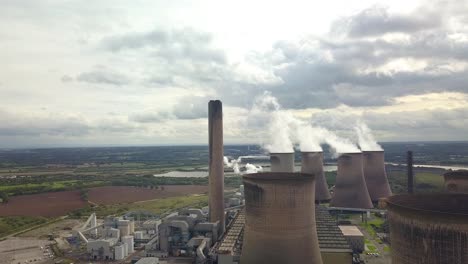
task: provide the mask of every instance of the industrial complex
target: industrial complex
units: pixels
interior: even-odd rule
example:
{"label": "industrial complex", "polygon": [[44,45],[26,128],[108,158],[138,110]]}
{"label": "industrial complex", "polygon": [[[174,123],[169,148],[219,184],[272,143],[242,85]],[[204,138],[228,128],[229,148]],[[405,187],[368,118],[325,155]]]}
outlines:
{"label": "industrial complex", "polygon": [[217,263],[221,264],[288,263],[341,264],[366,263],[362,256],[368,249],[363,229],[345,219],[351,215],[360,215],[363,222],[367,221],[367,216],[372,213],[380,214],[389,224],[389,229],[379,236],[385,245],[391,244],[392,263],[468,263],[468,199],[464,172],[445,174],[447,194],[422,194],[392,195],[385,170],[384,151],[367,151],[356,153],[341,153],[338,158],[338,170],[335,187],[330,189],[323,171],[323,152],[301,152],[301,171],[295,171],[295,153],[270,153],[270,172],[243,174],[243,183],[234,194],[225,197],[224,184],[222,105],[220,101],[209,101],[209,206],[205,208],[185,208],[167,215],[142,220],[130,214],[119,217],[110,217],[100,220],[93,213],[82,226],[73,232],[77,247],[86,247],[88,261],[125,261],[129,263]]}

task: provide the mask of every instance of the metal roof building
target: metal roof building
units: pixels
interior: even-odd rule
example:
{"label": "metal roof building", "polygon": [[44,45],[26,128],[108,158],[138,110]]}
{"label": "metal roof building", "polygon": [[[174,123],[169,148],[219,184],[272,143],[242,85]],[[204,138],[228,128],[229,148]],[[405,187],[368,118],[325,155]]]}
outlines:
{"label": "metal roof building", "polygon": [[[329,213],[326,207],[317,205],[315,210],[317,233],[320,250],[322,258],[323,264],[347,264],[352,263],[352,250],[346,238],[334,219]],[[235,263],[239,261],[242,249],[243,229],[245,222],[245,214],[242,210],[227,230],[227,234],[218,245],[216,249],[218,258],[218,263],[223,264],[229,263],[227,264]]]}
{"label": "metal roof building", "polygon": [[317,232],[320,250],[322,256],[323,264],[347,264],[352,263],[352,251],[350,246],[347,240],[343,234],[341,230],[334,219],[329,213],[327,208],[323,206],[316,206],[316,220]]}

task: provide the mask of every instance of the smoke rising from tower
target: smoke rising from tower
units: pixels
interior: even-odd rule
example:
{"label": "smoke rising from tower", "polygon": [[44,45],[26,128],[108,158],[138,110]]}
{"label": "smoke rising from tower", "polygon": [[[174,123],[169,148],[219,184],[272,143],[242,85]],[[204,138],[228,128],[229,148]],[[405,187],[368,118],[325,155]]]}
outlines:
{"label": "smoke rising from tower", "polygon": [[313,126],[309,123],[302,120],[294,116],[291,112],[283,110],[275,97],[269,92],[264,92],[264,94],[255,98],[254,103],[248,117],[253,124],[264,124],[268,133],[267,139],[263,147],[271,153],[289,153],[294,152],[294,145],[299,145],[301,151],[309,152],[322,151],[321,144],[329,144],[336,153],[351,153],[360,152],[359,148],[349,140],[340,137],[331,131],[323,127],[317,126]]}
{"label": "smoke rising from tower", "polygon": [[379,151],[383,150],[381,146],[377,143],[371,131],[368,126],[364,123],[359,121],[355,127],[355,129],[357,136],[359,145],[362,151]]}

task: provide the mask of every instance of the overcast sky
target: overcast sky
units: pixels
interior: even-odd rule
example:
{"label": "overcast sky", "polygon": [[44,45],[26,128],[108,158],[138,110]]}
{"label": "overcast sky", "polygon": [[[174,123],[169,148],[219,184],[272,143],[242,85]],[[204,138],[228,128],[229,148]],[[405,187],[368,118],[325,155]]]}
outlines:
{"label": "overcast sky", "polygon": [[251,125],[246,120],[255,97],[269,91],[288,110],[299,118],[334,130],[343,135],[349,134],[353,123],[359,121],[367,123],[379,141],[468,140],[468,1],[386,1],[366,0],[344,1],[333,0],[321,1],[198,1],[110,0],[106,1],[42,0],[0,0],[0,147],[201,144],[207,144],[207,104],[209,99],[221,99],[224,104],[225,143],[260,143],[264,135],[261,127]]}

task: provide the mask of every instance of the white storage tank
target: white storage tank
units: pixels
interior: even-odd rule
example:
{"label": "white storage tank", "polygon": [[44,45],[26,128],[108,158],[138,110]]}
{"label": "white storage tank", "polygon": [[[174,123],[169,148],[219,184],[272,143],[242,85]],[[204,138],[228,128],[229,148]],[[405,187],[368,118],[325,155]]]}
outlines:
{"label": "white storage tank", "polygon": [[124,252],[124,256],[126,257],[130,254],[128,252],[128,248],[127,244],[123,243],[122,242]]}
{"label": "white storage tank", "polygon": [[132,236],[123,236],[122,238],[122,242],[126,244],[127,244],[128,252],[128,254],[132,254],[134,251],[134,237]]}
{"label": "white storage tank", "polygon": [[143,239],[143,231],[135,231],[134,234],[135,239]]}
{"label": "white storage tank", "polygon": [[118,228],[120,231],[120,235],[123,236],[121,237],[130,235],[131,229],[130,221],[128,220],[118,220],[117,226],[118,224]]}
{"label": "white storage tank", "polygon": [[124,244],[120,244],[114,247],[114,256],[115,260],[122,260],[126,257],[125,252],[126,245]]}
{"label": "white storage tank", "polygon": [[239,206],[240,204],[241,203],[239,198],[229,198],[228,202],[230,207],[235,206]]}

